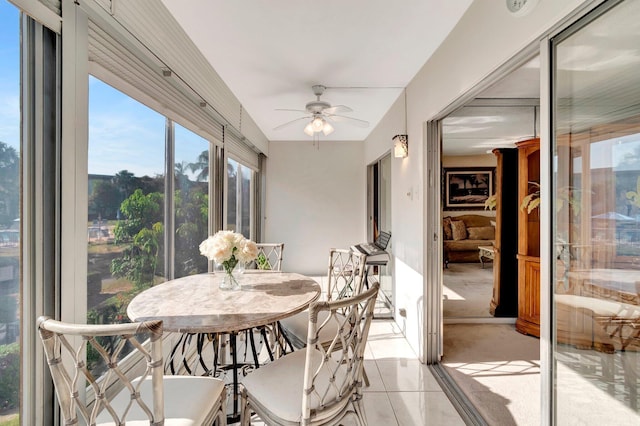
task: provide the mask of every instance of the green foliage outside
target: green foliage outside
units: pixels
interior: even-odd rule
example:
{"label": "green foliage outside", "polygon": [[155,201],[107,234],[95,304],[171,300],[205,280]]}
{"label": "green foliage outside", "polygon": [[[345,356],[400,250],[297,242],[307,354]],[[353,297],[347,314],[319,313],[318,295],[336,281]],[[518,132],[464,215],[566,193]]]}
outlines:
{"label": "green foliage outside", "polygon": [[4,142],[0,142],[0,229],[5,228],[9,228],[15,219],[19,217],[19,157],[18,153],[15,149]]}
{"label": "green foliage outside", "polygon": [[89,204],[90,208],[96,217],[103,218],[113,218],[117,217],[117,211],[121,198],[120,190],[114,183],[107,181],[97,181],[89,198]]}
{"label": "green foliage outside", "polygon": [[110,220],[120,219],[118,214],[121,203],[129,197],[136,189],[140,189],[144,194],[148,194],[156,192],[162,193],[164,185],[164,176],[151,177],[147,176],[137,177],[132,173],[126,170],[122,170],[111,177],[105,176],[95,176],[89,175],[89,185],[90,189],[89,200],[89,219],[91,220],[100,218]]}
{"label": "green foliage outside", "polygon": [[[93,266],[88,276],[89,286],[98,290],[93,294],[101,294],[104,285],[117,290],[117,294],[105,300],[98,297],[98,304],[88,312],[88,323],[119,323],[127,320],[126,309],[131,299],[137,294],[156,283],[163,270],[164,234],[163,222],[164,216],[163,178],[136,177],[125,169],[112,176],[96,176],[89,199],[90,216],[108,219],[118,218],[113,229],[114,239],[112,244],[90,244],[90,261]],[[198,158],[197,162],[176,164],[175,177],[175,273],[176,277],[207,271],[207,259],[199,254],[199,244],[208,236],[208,183],[200,181],[208,178],[208,151],[204,151]],[[193,182],[186,174],[187,169],[198,173],[198,182]],[[87,354],[90,362],[100,362],[90,348]],[[104,262],[109,262],[108,270],[103,269]],[[103,277],[109,277],[108,285],[103,282]]]}
{"label": "green foliage outside", "polygon": [[0,421],[0,426],[20,426],[20,422],[19,415],[16,414],[16,415],[5,421]]}
{"label": "green foliage outside", "polygon": [[[111,261],[110,272],[114,277],[123,278],[129,281],[133,287],[126,291],[120,292],[87,313],[88,323],[105,324],[126,322],[126,308],[132,298],[143,290],[150,287],[154,284],[159,261],[158,256],[163,243],[162,209],[163,199],[162,195],[156,191],[145,195],[142,190],[137,189],[119,205],[124,218],[117,223],[114,230],[115,238],[115,244],[123,247],[118,256]],[[88,274],[89,285],[100,286],[101,278],[96,274]],[[94,354],[89,351],[88,356],[90,360]]]}
{"label": "green foliage outside", "polygon": [[[127,199],[122,202],[120,209],[125,218],[118,223],[114,230],[116,244],[126,244],[121,257],[114,259],[111,265],[111,273],[116,277],[123,277],[131,281],[134,287],[128,296],[132,296],[153,285],[158,265],[158,256],[163,240],[162,209],[163,199],[162,195],[156,192],[145,195],[140,189],[136,189]],[[126,308],[126,301],[118,301]]]}
{"label": "green foliage outside", "polygon": [[268,260],[264,254],[260,253],[256,259],[256,264],[259,270],[271,270]]}
{"label": "green foliage outside", "polygon": [[[115,245],[122,247],[118,257],[111,260],[110,271],[114,277],[125,279],[132,284],[132,288],[117,293],[87,313],[87,323],[92,324],[110,324],[127,322],[126,309],[132,298],[145,289],[150,287],[155,283],[159,260],[158,255],[162,251],[163,239],[163,227],[162,223],[163,207],[163,198],[160,193],[154,192],[146,194],[140,189],[135,189],[132,194],[121,203],[120,210],[124,218],[117,223],[114,229]],[[87,345],[87,366],[95,374],[100,374],[103,367],[103,362],[99,354],[92,346]],[[100,344],[108,348],[118,343],[109,337],[97,338]],[[101,284],[101,278],[98,274],[88,274],[89,285],[97,286]]]}
{"label": "green foliage outside", "polygon": [[19,404],[20,363],[20,349],[18,342],[6,345],[0,345],[0,412],[8,409],[17,408]]}
{"label": "green foliage outside", "polygon": [[175,243],[175,276],[180,277],[207,271],[207,259],[199,253],[199,245],[208,235],[208,184],[192,183],[175,192],[175,204],[176,208],[175,217],[176,234]]}

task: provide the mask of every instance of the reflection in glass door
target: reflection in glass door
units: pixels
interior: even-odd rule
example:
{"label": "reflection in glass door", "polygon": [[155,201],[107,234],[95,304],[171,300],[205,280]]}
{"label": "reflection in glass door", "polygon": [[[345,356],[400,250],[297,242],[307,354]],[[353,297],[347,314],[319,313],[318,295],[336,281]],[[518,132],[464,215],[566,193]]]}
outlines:
{"label": "reflection in glass door", "polygon": [[553,81],[553,119],[555,136],[552,140],[552,246],[553,334],[554,409],[556,424],[640,424],[640,373],[640,178],[640,28],[637,18],[640,14],[640,1],[610,2],[554,39],[552,47]]}
{"label": "reflection in glass door", "polygon": [[[369,179],[369,196],[371,201],[370,208],[370,228],[368,231],[368,236],[371,241],[375,241],[381,231],[391,232],[391,154],[388,154],[375,163],[369,166],[370,170]],[[388,266],[376,267],[376,272],[380,282],[380,290],[387,308],[392,312],[393,300],[393,289],[391,271],[391,264],[386,264]],[[388,253],[392,252],[393,236],[387,248]]]}

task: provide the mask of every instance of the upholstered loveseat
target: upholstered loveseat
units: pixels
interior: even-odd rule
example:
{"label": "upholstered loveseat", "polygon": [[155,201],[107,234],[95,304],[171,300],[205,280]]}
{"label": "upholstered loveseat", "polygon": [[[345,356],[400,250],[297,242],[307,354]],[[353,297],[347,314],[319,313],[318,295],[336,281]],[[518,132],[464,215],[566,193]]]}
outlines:
{"label": "upholstered loveseat", "polygon": [[453,262],[461,263],[472,262],[479,262],[478,249],[479,246],[493,246],[495,235],[495,229],[491,222],[495,219],[491,217],[471,214],[452,217],[443,217],[444,253],[444,259],[446,264]]}

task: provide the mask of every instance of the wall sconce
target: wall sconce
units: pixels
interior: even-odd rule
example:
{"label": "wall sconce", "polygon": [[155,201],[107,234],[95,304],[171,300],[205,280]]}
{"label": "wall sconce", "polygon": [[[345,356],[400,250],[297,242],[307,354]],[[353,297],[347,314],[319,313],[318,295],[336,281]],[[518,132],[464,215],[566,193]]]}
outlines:
{"label": "wall sconce", "polygon": [[408,135],[395,135],[392,139],[394,143],[394,157],[399,158],[406,158],[408,155]]}
{"label": "wall sconce", "polygon": [[[392,138],[394,149],[394,157],[399,158],[406,158],[408,155],[408,134],[399,134]],[[404,90],[404,118],[405,122],[404,125],[404,129],[405,133],[407,132],[407,100],[406,87]]]}

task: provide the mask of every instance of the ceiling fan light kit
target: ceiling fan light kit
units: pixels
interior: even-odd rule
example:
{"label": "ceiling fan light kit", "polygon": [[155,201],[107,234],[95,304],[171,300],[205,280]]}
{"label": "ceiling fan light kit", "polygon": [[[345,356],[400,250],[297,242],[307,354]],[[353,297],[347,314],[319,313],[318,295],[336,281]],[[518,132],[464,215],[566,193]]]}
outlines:
{"label": "ceiling fan light kit", "polygon": [[277,130],[302,120],[309,120],[303,130],[306,135],[316,137],[321,131],[324,137],[334,132],[334,128],[329,121],[344,122],[361,127],[367,128],[369,124],[367,121],[336,114],[337,113],[352,112],[352,108],[342,105],[333,106],[328,102],[320,100],[320,96],[324,93],[326,87],[322,85],[313,85],[312,90],[317,99],[307,103],[304,110],[279,109],[283,111],[294,111],[309,114],[278,126],[273,130]]}
{"label": "ceiling fan light kit", "polygon": [[332,133],[334,130],[333,126],[321,117],[315,117],[312,121],[307,124],[304,129],[304,133],[309,136],[313,136],[317,133],[321,132],[326,136]]}
{"label": "ceiling fan light kit", "polygon": [[333,126],[331,126],[331,124],[325,121],[322,130],[323,134],[326,136],[332,133],[334,130]]}

